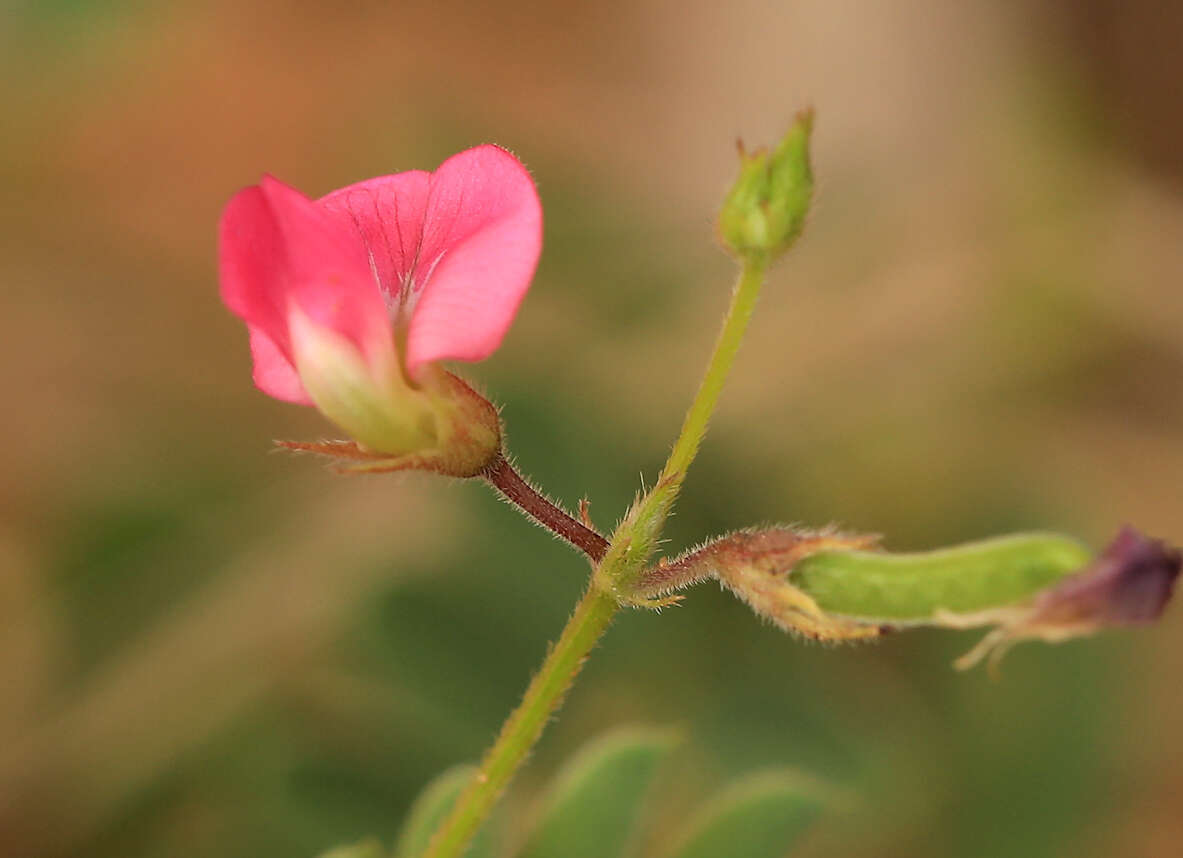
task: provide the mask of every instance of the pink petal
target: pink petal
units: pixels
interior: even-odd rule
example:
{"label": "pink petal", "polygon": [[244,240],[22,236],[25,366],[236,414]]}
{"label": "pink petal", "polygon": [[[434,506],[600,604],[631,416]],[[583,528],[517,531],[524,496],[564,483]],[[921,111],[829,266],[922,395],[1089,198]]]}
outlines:
{"label": "pink petal", "polygon": [[407,368],[412,377],[424,363],[447,359],[474,361],[485,358],[498,347],[528,289],[541,249],[541,204],[529,173],[513,155],[495,146],[487,145],[465,151],[445,161],[431,176],[423,237],[415,279],[426,278],[412,316],[408,333]]}
{"label": "pink petal", "polygon": [[290,367],[294,365],[288,319],[289,308],[296,305],[312,320],[343,335],[369,356],[391,351],[392,339],[383,297],[376,285],[361,242],[352,230],[342,229],[312,201],[294,189],[268,176],[259,185],[244,189],[229,202],[221,219],[219,261],[222,297],[229,308],[269,342],[252,350],[257,362],[261,354],[265,365],[256,365],[256,378],[263,391],[287,399],[277,391],[295,392],[290,379],[285,379],[274,360],[279,355]]}
{"label": "pink petal", "polygon": [[290,358],[290,347],[286,331],[286,308],[281,294],[283,239],[262,191],[257,185],[240,190],[226,205],[219,226],[219,272],[222,299],[229,309],[249,324],[265,331],[282,353]]}
{"label": "pink petal", "polygon": [[276,399],[310,406],[314,404],[305,390],[293,365],[269,337],[258,328],[249,325],[250,345],[254,365],[253,380],[260,390]]}
{"label": "pink petal", "polygon": [[414,268],[421,249],[423,225],[427,205],[430,173],[422,171],[409,171],[403,173],[366,180],[332,192],[319,200],[318,204],[335,222],[338,229],[351,231],[362,239],[370,262],[390,305],[395,307],[403,300],[401,293],[404,281]]}

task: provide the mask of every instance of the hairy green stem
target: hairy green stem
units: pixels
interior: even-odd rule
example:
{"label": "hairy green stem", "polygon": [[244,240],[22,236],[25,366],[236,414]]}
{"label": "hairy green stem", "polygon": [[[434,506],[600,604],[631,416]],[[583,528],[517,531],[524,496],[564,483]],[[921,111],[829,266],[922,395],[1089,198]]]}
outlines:
{"label": "hairy green stem", "polygon": [[732,295],[730,306],[697,394],[686,416],[679,436],[664,467],[659,483],[675,482],[679,485],[696,455],[725,382],[740,346],[765,277],[768,261],[763,254],[751,254],[744,262]]}
{"label": "hairy green stem", "polygon": [[767,270],[769,259],[766,254],[753,252],[745,256],[724,322],[697,393],[685,417],[682,428],[658,480],[651,491],[636,504],[614,534],[607,554],[597,573],[602,586],[618,594],[619,598],[629,601],[632,588],[658,545],[663,526],[675,502],[688,469],[697,453],[745,333]]}
{"label": "hairy green stem", "polygon": [[458,798],[452,811],[432,840],[424,858],[453,858],[460,855],[538,739],[548,719],[557,708],[587,656],[606,630],[619,606],[614,597],[592,587],[583,596],[560,636],[531,682],[521,702],[504,724],[496,741],[486,754],[478,771],[469,785]]}
{"label": "hairy green stem", "polygon": [[[516,708],[483,759],[480,768],[434,836],[424,858],[458,858],[540,736],[586,658],[606,630],[653,551],[686,472],[696,454],[750,319],[768,264],[766,255],[752,254],[746,257],[720,334],[699,389],[658,483],[634,508],[618,528],[594,572],[589,587]],[[525,492],[507,470],[484,475],[502,492],[522,495],[510,498],[537,520],[541,516],[525,507],[543,497],[535,491]],[[547,525],[594,558],[601,545],[578,546],[586,535],[570,526],[570,516],[565,515],[564,532]]]}

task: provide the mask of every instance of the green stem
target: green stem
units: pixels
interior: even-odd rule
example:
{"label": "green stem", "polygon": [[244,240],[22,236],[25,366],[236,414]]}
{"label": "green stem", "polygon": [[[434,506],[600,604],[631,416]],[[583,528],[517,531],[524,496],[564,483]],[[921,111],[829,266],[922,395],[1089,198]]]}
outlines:
{"label": "green stem", "polygon": [[559,705],[586,658],[606,630],[619,606],[615,598],[592,586],[583,596],[559,638],[530,684],[521,702],[504,724],[496,741],[486,754],[478,772],[456,802],[452,811],[436,834],[423,858],[455,858],[460,855],[538,739],[549,718]]}
{"label": "green stem", "polygon": [[696,455],[740,346],[766,274],[769,258],[766,254],[753,252],[744,257],[740,274],[733,291],[729,308],[698,391],[687,413],[681,430],[659,479],[651,491],[636,504],[614,534],[607,554],[597,573],[601,586],[613,592],[625,602],[636,603],[630,592],[658,544],[663,526],[675,502],[688,469]]}
{"label": "green stem", "polygon": [[[458,858],[538,739],[592,649],[603,635],[632,585],[652,553],[687,470],[695,456],[745,332],[769,262],[765,255],[753,254],[745,258],[727,315],[701,384],[658,483],[632,510],[617,530],[598,565],[588,589],[518,705],[503,726],[497,739],[485,756],[478,771],[436,833],[423,858]],[[505,491],[508,479],[493,483]]]}
{"label": "green stem", "polygon": [[697,394],[686,416],[679,436],[668,459],[659,482],[675,481],[680,484],[697,453],[725,382],[740,346],[766,274],[768,260],[764,255],[753,254],[745,259],[733,293],[729,309]]}

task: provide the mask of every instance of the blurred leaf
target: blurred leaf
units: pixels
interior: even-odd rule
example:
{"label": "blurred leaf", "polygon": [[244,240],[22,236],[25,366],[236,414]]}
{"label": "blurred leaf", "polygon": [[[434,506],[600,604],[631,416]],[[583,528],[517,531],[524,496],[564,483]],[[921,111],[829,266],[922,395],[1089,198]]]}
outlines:
{"label": "blurred leaf", "polygon": [[[473,765],[461,765],[447,770],[430,782],[410,808],[394,853],[394,858],[418,858],[426,849],[435,831],[451,809],[457,798],[477,770]],[[494,853],[486,824],[465,853],[466,858],[490,858]]]}
{"label": "blurred leaf", "polygon": [[643,799],[659,764],[675,745],[675,735],[667,730],[629,728],[614,732],[584,747],[554,779],[544,800],[545,808],[541,818],[518,858],[620,858],[642,806]]}
{"label": "blurred leaf", "polygon": [[371,838],[358,843],[334,848],[322,854],[319,858],[385,858],[386,854],[379,842]]}
{"label": "blurred leaf", "polygon": [[797,775],[791,772],[756,773],[733,783],[697,813],[687,836],[668,858],[782,858],[817,815],[822,803],[820,796]]}
{"label": "blurred leaf", "polygon": [[57,523],[60,532],[48,570],[68,626],[67,667],[78,671],[79,678],[129,646],[142,634],[218,575],[241,542],[245,531],[227,523],[228,505],[240,487],[212,467],[199,474],[180,465],[158,475],[159,484],[143,485],[138,483],[103,497],[85,500],[64,511]]}

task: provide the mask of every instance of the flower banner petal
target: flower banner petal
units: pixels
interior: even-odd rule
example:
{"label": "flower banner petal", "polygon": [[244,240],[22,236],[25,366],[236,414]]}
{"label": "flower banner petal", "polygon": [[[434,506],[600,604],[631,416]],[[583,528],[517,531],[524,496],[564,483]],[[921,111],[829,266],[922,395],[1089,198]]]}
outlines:
{"label": "flower banner petal", "polygon": [[365,248],[372,273],[377,279],[388,303],[392,308],[402,303],[402,285],[414,269],[421,250],[424,221],[428,196],[430,174],[424,171],[409,171],[363,181],[332,192],[319,200],[318,204],[334,221],[338,229],[351,232],[360,238]]}
{"label": "flower banner petal", "polygon": [[416,280],[423,283],[409,326],[406,367],[412,376],[426,363],[441,360],[477,361],[485,358],[499,346],[531,282],[541,250],[542,230],[541,205],[530,174],[511,153],[487,144],[449,158],[432,174]]}

